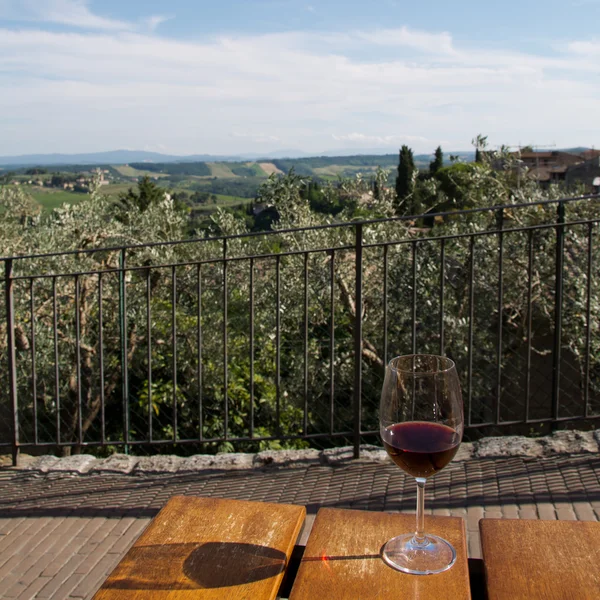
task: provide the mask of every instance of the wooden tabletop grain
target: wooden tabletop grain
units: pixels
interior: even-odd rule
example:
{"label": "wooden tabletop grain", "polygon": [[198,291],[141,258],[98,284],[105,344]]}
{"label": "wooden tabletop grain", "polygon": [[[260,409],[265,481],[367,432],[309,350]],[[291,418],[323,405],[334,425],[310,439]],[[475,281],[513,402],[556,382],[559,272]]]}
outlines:
{"label": "wooden tabletop grain", "polygon": [[600,600],[600,522],[484,519],[479,522],[488,596],[488,600],[512,600],[522,598],[530,600]]}
{"label": "wooden tabletop grain", "polygon": [[276,597],[284,572],[305,517],[306,509],[300,506],[210,498],[186,497],[173,497],[154,519],[96,594],[93,600],[208,600],[236,599],[271,600]]}
{"label": "wooden tabletop grain", "polygon": [[457,561],[451,569],[441,574],[424,576],[409,575],[395,570],[384,563],[381,557],[381,548],[390,538],[400,534],[414,531],[415,514],[393,514],[378,512],[322,508],[317,514],[289,600],[380,600],[409,598],[413,600],[467,600],[471,598],[469,580],[464,521],[459,518],[426,516],[426,531],[442,536],[453,544],[457,552]]}

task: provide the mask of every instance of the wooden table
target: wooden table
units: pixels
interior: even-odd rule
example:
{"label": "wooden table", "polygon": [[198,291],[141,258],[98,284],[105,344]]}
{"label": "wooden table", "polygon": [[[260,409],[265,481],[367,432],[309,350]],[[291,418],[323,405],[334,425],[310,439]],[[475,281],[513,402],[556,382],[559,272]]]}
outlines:
{"label": "wooden table", "polygon": [[170,600],[275,599],[287,565],[307,512],[304,507],[289,505],[194,497],[173,497],[154,519],[96,594],[94,600]]}
{"label": "wooden table", "polygon": [[[381,548],[390,537],[413,530],[415,515],[323,508],[318,512],[304,552],[296,544],[306,513],[304,507],[288,505],[193,497],[174,497],[164,507],[119,564],[95,596],[95,600],[206,600],[228,599],[271,600],[277,597],[285,573],[287,581],[280,590],[291,600],[369,600],[373,599],[468,600],[471,596],[464,524],[460,518],[426,516],[426,530],[448,539],[457,550],[457,561],[451,569],[438,575],[426,576],[409,575],[393,570],[381,560]],[[488,600],[570,600],[600,600],[600,576],[596,570],[600,560],[600,522],[540,521],[481,519],[480,526],[486,580],[484,593],[483,579],[473,578],[473,599],[487,595]]]}
{"label": "wooden table", "polygon": [[488,600],[512,600],[516,598],[526,598],[530,600],[600,600],[600,573],[597,568],[600,563],[600,522],[483,519],[479,522]]}
{"label": "wooden table", "polygon": [[414,531],[415,519],[414,514],[393,514],[376,512],[322,508],[318,513],[309,538],[289,600],[343,600],[381,600],[394,599],[471,600],[464,523],[461,518],[445,517],[426,517],[426,531],[440,535],[452,543],[457,553],[456,563],[446,572],[431,576],[406,575],[387,566],[381,558],[381,547],[393,536]]}

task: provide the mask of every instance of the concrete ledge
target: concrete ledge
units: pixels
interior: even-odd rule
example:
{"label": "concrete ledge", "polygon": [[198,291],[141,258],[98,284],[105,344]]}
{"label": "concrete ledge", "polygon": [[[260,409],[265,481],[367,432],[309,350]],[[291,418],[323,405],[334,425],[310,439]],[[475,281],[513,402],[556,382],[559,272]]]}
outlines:
{"label": "concrete ledge", "polygon": [[[302,468],[309,466],[338,467],[358,462],[386,464],[391,460],[380,446],[362,445],[359,461],[353,459],[353,447],[339,447],[320,451],[315,449],[299,450],[273,450],[256,453],[224,453],[213,455],[197,455],[186,457],[167,455],[157,455],[149,457],[139,457],[116,454],[104,459],[98,459],[90,455],[75,455],[64,458],[49,456],[33,457],[27,456],[19,470],[42,474],[80,475],[110,472],[135,475],[144,475],[152,473],[173,473],[261,469]],[[600,453],[600,432],[559,431],[548,436],[537,438],[529,438],[522,436],[487,437],[472,443],[465,442],[461,446],[453,462],[461,462],[473,459],[520,457],[534,458],[576,454]]]}

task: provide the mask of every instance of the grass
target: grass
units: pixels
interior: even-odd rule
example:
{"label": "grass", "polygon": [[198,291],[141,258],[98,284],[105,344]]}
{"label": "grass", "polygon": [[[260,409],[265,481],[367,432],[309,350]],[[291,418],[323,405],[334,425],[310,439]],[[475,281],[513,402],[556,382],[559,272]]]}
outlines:
{"label": "grass", "polygon": [[158,177],[168,177],[168,174],[164,173],[159,173],[151,171],[145,170],[136,169],[128,165],[116,165],[112,167],[119,173],[123,176],[127,177],[136,178],[140,177],[147,176],[151,178]]}
{"label": "grass", "polygon": [[105,195],[112,196],[116,196],[120,193],[127,192],[129,188],[137,189],[135,183],[119,183],[115,184],[111,184],[100,187],[100,193]]}
{"label": "grass", "polygon": [[193,210],[202,213],[208,214],[216,211],[217,208],[224,208],[248,204],[253,201],[251,198],[247,198],[227,195],[219,194],[214,194],[217,198],[217,203],[210,202],[202,204],[195,204]]}
{"label": "grass", "polygon": [[56,191],[38,191],[42,188],[36,188],[35,191],[31,190],[27,190],[30,194],[42,207],[44,211],[49,212],[65,204],[75,204],[87,197],[87,194],[81,193],[70,192],[62,190]]}
{"label": "grass", "polygon": [[243,203],[245,204],[250,202],[253,200],[250,198],[241,197],[219,194],[215,194],[218,200],[218,205],[222,205],[239,204]]}
{"label": "grass", "polygon": [[219,178],[236,178],[236,176],[231,170],[227,164],[223,163],[207,163],[212,173],[212,176]]}

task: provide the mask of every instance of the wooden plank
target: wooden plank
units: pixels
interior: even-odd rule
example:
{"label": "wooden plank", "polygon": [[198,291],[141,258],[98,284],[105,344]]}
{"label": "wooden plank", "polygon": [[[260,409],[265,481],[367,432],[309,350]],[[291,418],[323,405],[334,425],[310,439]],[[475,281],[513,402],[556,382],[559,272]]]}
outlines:
{"label": "wooden plank", "polygon": [[377,512],[323,508],[317,514],[289,600],[343,600],[399,599],[470,600],[469,578],[464,523],[462,519],[450,517],[425,517],[426,531],[442,536],[453,544],[457,552],[457,561],[451,569],[441,574],[425,576],[409,575],[395,570],[385,564],[381,557],[382,546],[392,537],[415,530],[415,518],[413,514],[392,514]]}
{"label": "wooden plank", "polygon": [[598,600],[600,596],[600,574],[596,566],[600,563],[600,522],[483,519],[479,522],[488,596],[489,600],[512,600],[519,598],[553,600]]}
{"label": "wooden plank", "polygon": [[274,599],[306,514],[305,508],[300,506],[197,497],[173,497],[154,519],[139,539],[122,560],[95,596],[95,600],[170,600]]}

